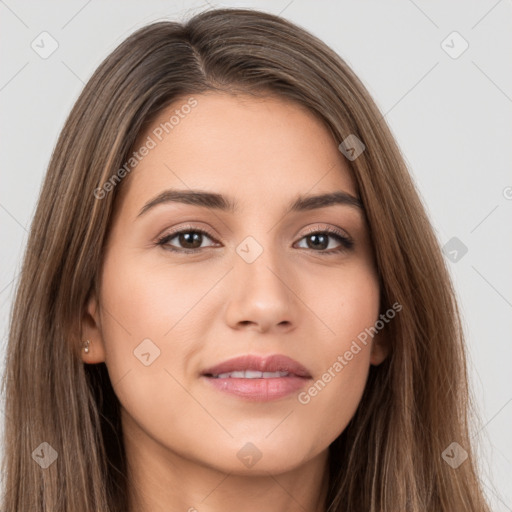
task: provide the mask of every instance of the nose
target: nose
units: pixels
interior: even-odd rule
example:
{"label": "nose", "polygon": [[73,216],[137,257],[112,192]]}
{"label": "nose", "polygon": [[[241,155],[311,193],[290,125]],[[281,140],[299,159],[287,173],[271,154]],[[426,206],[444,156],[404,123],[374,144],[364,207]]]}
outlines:
{"label": "nose", "polygon": [[285,270],[282,260],[269,249],[264,249],[254,261],[250,262],[238,253],[234,254],[234,267],[230,274],[227,291],[228,301],[225,311],[226,323],[235,330],[247,329],[259,332],[275,331],[281,333],[288,332],[296,328],[298,318],[300,301],[294,291],[294,280],[290,270]]}

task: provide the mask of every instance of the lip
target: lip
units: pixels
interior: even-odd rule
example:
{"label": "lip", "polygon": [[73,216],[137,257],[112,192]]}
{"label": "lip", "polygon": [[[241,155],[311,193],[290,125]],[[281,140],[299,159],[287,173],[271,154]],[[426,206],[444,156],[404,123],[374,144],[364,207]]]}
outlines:
{"label": "lip", "polygon": [[[311,378],[309,371],[302,365],[289,357],[279,354],[267,356],[261,356],[249,354],[230,359],[201,372],[201,377],[209,382],[215,389],[235,395],[246,400],[262,402],[283,398],[302,389]],[[246,370],[265,372],[285,371],[290,374],[284,377],[268,378],[214,378],[215,375],[236,371],[244,371]]]}

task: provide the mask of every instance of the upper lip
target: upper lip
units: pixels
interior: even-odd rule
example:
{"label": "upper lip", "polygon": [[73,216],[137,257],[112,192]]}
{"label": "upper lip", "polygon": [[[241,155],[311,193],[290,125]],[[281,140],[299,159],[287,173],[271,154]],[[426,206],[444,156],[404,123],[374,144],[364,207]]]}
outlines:
{"label": "upper lip", "polygon": [[249,370],[253,371],[268,372],[286,371],[297,376],[307,378],[311,378],[310,374],[304,366],[287,356],[279,354],[267,356],[262,356],[251,354],[247,354],[227,360],[219,364],[202,371],[201,374],[207,376],[215,376],[224,373]]}

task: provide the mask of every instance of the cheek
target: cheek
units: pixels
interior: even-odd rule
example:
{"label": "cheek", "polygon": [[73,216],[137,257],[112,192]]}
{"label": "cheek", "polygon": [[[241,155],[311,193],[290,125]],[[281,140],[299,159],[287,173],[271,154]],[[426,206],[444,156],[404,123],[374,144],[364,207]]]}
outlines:
{"label": "cheek", "polygon": [[339,309],[340,313],[336,322],[336,332],[342,334],[343,346],[347,341],[347,337],[352,340],[362,333],[369,327],[374,325],[378,318],[380,305],[380,293],[377,275],[372,271],[363,267],[360,272],[354,271],[345,281],[340,291],[340,300]]}
{"label": "cheek", "polygon": [[202,285],[180,271],[179,266],[172,268],[161,266],[143,265],[125,254],[120,258],[113,252],[105,258],[102,280],[102,333],[109,376],[119,401],[141,426],[151,418],[151,428],[158,429],[178,420],[184,415],[173,411],[182,411],[191,406],[190,397],[179,384],[183,379],[183,371],[193,354],[197,352],[200,338],[191,326],[194,321],[195,305],[204,293],[206,284]]}
{"label": "cheek", "polygon": [[376,323],[379,313],[379,292],[378,277],[370,266],[363,265],[342,275],[332,284],[327,285],[327,292],[319,307],[324,313],[322,319],[330,328],[327,334],[317,339],[316,359],[314,381],[298,397],[298,402],[312,417],[325,419],[324,428],[319,434],[319,442],[330,443],[343,431],[354,414],[362,397],[369,371],[372,337],[369,333]]}
{"label": "cheek", "polygon": [[204,268],[202,272],[167,262],[142,261],[136,254],[131,256],[129,252],[113,251],[105,258],[102,277],[102,331],[108,370],[112,383],[122,382],[123,386],[116,390],[121,401],[125,398],[131,402],[143,405],[148,403],[147,397],[151,395],[153,403],[165,403],[170,397],[161,394],[164,389],[174,388],[175,394],[181,390],[171,374],[181,381],[192,358],[200,351],[205,332],[211,324],[212,310],[205,311],[206,300],[201,300],[205,295],[225,273],[225,269]]}
{"label": "cheek", "polygon": [[332,272],[307,278],[308,288],[305,293],[317,317],[326,328],[323,332],[321,345],[325,354],[331,354],[346,350],[350,347],[350,342],[369,327],[374,325],[378,318],[380,303],[380,292],[378,278],[375,269],[364,261],[358,264],[352,265],[348,268],[341,268],[336,272]]}
{"label": "cheek", "polygon": [[102,287],[102,304],[106,307],[104,331],[107,350],[113,350],[121,338],[126,338],[128,332],[131,345],[150,337],[155,343],[167,344],[174,339],[188,338],[184,326],[197,320],[198,313],[201,309],[200,301],[202,297],[218,280],[218,274],[207,271],[201,273],[186,271],[178,265],[162,264],[143,264],[135,257],[117,257],[113,254],[105,260]]}

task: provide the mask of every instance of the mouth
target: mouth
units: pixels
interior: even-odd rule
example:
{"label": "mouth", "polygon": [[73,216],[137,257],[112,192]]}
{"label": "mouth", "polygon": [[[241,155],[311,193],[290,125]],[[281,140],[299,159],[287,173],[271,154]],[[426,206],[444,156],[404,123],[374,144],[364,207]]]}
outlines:
{"label": "mouth", "polygon": [[245,400],[262,402],[282,398],[298,391],[305,386],[312,377],[308,370],[298,362],[284,355],[272,355],[267,357],[248,354],[224,362],[201,372],[201,377],[205,378],[215,389],[234,395]]}
{"label": "mouth", "polygon": [[286,371],[268,372],[264,372],[249,370],[244,371],[237,371],[227,372],[216,375],[211,374],[206,376],[213,378],[222,378],[220,379],[229,378],[259,379],[261,379],[288,377],[290,373]]}

